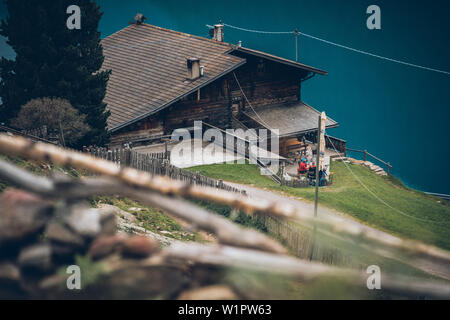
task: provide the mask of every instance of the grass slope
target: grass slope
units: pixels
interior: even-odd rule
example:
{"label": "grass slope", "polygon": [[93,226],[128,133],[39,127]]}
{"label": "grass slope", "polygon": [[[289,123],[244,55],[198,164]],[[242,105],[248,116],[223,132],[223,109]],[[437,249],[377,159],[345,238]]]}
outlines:
{"label": "grass slope", "polygon": [[[362,182],[377,196],[397,210],[393,210],[381,202],[368,192],[354,177],[342,162],[333,162],[331,168],[334,173],[334,184],[320,189],[319,198],[320,204],[348,214],[364,223],[405,238],[415,239],[450,250],[450,206],[447,202],[406,187],[395,177],[384,177],[377,175],[363,166],[349,164],[349,167]],[[292,188],[278,185],[266,176],[261,176],[257,167],[251,164],[215,164],[193,167],[189,169],[214,178],[265,188],[293,196],[314,200],[314,188]]]}

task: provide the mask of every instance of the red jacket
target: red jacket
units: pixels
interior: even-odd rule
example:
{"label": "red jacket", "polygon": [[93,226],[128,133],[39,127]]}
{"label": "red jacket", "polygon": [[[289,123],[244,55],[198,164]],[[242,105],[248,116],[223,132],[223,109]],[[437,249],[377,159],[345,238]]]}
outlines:
{"label": "red jacket", "polygon": [[307,166],[305,162],[301,162],[298,169],[299,172],[306,172],[307,170]]}

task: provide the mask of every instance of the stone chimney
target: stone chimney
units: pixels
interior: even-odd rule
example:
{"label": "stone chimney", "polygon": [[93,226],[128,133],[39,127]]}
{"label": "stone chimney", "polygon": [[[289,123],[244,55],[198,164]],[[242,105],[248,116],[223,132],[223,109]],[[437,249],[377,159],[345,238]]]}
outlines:
{"label": "stone chimney", "polygon": [[221,23],[214,25],[214,31],[213,40],[220,41],[218,42],[223,42],[224,40],[224,36],[223,29],[224,25]]}
{"label": "stone chimney", "polygon": [[135,23],[138,25],[142,24],[147,18],[141,13],[137,13],[135,17],[134,18]]}
{"label": "stone chimney", "polygon": [[187,78],[191,80],[197,79],[198,78],[202,75],[200,63],[200,59],[196,58],[187,58],[186,64],[187,66]]}

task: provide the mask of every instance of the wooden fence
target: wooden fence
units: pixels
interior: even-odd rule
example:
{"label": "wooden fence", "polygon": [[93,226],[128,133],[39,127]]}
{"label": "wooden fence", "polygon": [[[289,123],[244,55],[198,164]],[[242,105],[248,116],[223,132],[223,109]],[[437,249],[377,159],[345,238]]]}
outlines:
{"label": "wooden fence", "polygon": [[225,190],[245,194],[245,192],[228,185],[221,180],[216,180],[197,173],[199,172],[194,173],[177,167],[170,164],[170,152],[150,153],[142,153],[129,149],[120,149],[108,150],[105,148],[85,148],[84,151],[96,157],[108,160],[116,163],[124,167],[130,167],[147,172],[153,175],[158,175],[167,176],[173,179],[185,181],[191,184],[214,187]]}
{"label": "wooden fence", "polygon": [[280,183],[282,186],[286,186],[294,188],[305,188],[311,186],[309,181],[308,179],[304,180],[297,179],[287,180],[286,180],[282,178]]}
{"label": "wooden fence", "polygon": [[43,142],[57,145],[58,143],[55,141],[50,141],[38,136],[39,135],[34,135],[29,132],[28,133],[17,130],[14,129],[3,125],[0,125],[0,132],[4,132],[11,135],[21,136],[33,140],[31,141],[39,142]]}
{"label": "wooden fence", "polygon": [[[282,186],[286,186],[294,188],[306,188],[312,186],[312,185],[309,179],[302,180],[298,179],[294,179],[290,180],[281,179],[281,183],[280,183]],[[319,186],[329,186],[333,184],[333,174],[330,174],[326,183],[326,184]]]}
{"label": "wooden fence", "polygon": [[347,153],[348,151],[363,154],[363,157],[364,161],[367,161],[367,157],[370,157],[377,161],[378,161],[385,165],[386,167],[387,174],[390,174],[390,170],[392,167],[392,165],[388,162],[386,162],[373,155],[366,150],[351,149],[346,147],[344,153],[345,157],[347,157]]}
{"label": "wooden fence", "polygon": [[267,229],[267,231],[283,242],[286,247],[288,247],[292,254],[301,259],[310,259],[324,263],[339,266],[354,267],[356,262],[348,252],[344,253],[339,247],[334,245],[328,241],[319,241],[312,245],[313,237],[313,232],[312,230],[293,222],[287,221],[271,216],[266,215],[264,216],[257,216]]}
{"label": "wooden fence", "polygon": [[[325,142],[326,148],[334,150],[335,149],[339,152],[344,153],[346,149],[346,144],[347,144],[346,140],[345,140],[335,137],[329,135],[325,135]],[[315,131],[311,131],[313,132],[308,132],[305,136],[306,140],[314,144],[318,143],[317,142],[317,132]]]}

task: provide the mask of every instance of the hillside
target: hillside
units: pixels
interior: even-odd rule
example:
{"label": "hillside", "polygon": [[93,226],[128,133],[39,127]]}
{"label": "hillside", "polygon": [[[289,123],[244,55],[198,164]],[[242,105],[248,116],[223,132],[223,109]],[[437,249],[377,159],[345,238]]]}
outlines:
{"label": "hillside", "polygon": [[[208,235],[185,231],[183,226],[180,221],[174,219],[163,212],[127,198],[112,196],[95,196],[90,199],[90,206],[97,207],[103,205],[108,205],[113,206],[135,217],[133,224],[142,230],[170,239],[182,241],[196,241],[203,242],[208,240]],[[72,178],[78,178],[90,175],[87,171],[82,171],[72,168],[56,166],[52,164],[21,159],[22,158],[0,155],[0,159],[5,159],[27,170],[36,174],[45,176],[56,175],[66,175]],[[9,186],[7,182],[0,180],[0,193]]]}
{"label": "hillside", "polygon": [[[195,231],[191,228],[184,229],[185,225],[178,220],[179,216],[175,214],[177,218],[173,219],[171,214],[165,215],[166,213],[152,207],[152,205],[144,201],[148,206],[143,205],[138,201],[131,200],[124,197],[119,197],[89,196],[85,199],[89,200],[94,207],[98,206],[100,209],[94,212],[103,212],[105,218],[114,213],[118,221],[117,225],[119,233],[123,233],[122,224],[121,220],[125,220],[123,225],[135,222],[131,231],[136,231],[138,228],[145,229],[136,236],[128,238],[123,238],[121,234],[115,235],[110,238],[96,238],[93,243],[91,238],[86,238],[87,245],[80,249],[83,253],[88,252],[87,258],[82,255],[73,257],[77,264],[84,264],[80,267],[87,272],[94,273],[92,281],[88,283],[89,289],[83,293],[87,295],[93,294],[91,290],[97,290],[103,283],[109,283],[98,279],[114,279],[121,272],[127,272],[130,276],[135,284],[131,289],[131,294],[136,294],[136,290],[141,287],[141,277],[148,278],[148,270],[141,274],[134,272],[133,268],[129,268],[129,264],[122,264],[123,261],[119,260],[121,266],[117,272],[111,272],[116,266],[118,257],[113,255],[117,253],[123,258],[127,258],[130,254],[135,256],[137,251],[126,251],[129,250],[139,250],[140,257],[148,257],[150,251],[154,253],[154,248],[158,247],[157,251],[162,250],[161,257],[171,254],[185,256],[185,249],[190,247],[195,248],[200,248],[198,242],[211,242],[213,243],[223,241],[224,236],[221,232],[228,229],[222,224],[220,229],[215,231],[213,235],[217,235],[217,239],[201,231]],[[392,297],[388,294],[375,292],[371,293],[366,290],[365,281],[363,286],[363,290],[347,290],[347,286],[337,285],[335,291],[331,292],[321,287],[321,281],[306,285],[302,282],[290,281],[277,282],[275,278],[268,277],[264,276],[264,281],[258,280],[252,281],[258,284],[254,289],[248,282],[250,276],[240,271],[236,273],[232,267],[229,272],[223,273],[219,277],[225,277],[238,292],[251,293],[247,298],[259,299],[266,297],[316,298],[328,297],[329,293],[332,297],[365,298],[375,298]],[[201,207],[207,208],[227,217],[237,223],[259,229],[265,233],[281,241],[290,250],[286,250],[296,257],[295,246],[291,246],[283,234],[273,233],[269,223],[258,216],[251,217],[240,212],[221,205],[214,204],[197,199],[198,200],[189,199]],[[326,268],[332,270],[341,268],[340,260],[349,258],[353,261],[351,266],[354,273],[358,273],[367,266],[365,256],[361,256],[359,251],[352,250],[350,256],[336,248],[329,248],[328,244],[337,245],[334,240],[330,241],[318,236],[317,241],[318,257],[325,257],[330,263]],[[50,229],[51,224],[45,228],[45,236],[38,234],[35,240],[42,246],[52,249],[54,244],[60,241],[61,236],[66,237],[72,230],[85,230],[80,228],[80,224],[84,223],[84,219],[75,219],[73,211],[67,211],[71,213],[64,218],[63,224],[58,224],[58,226],[65,229]],[[9,161],[40,175],[66,175],[72,177],[76,177],[89,176],[90,174],[81,170],[76,170],[62,166],[51,165],[45,162],[25,161],[17,158],[7,157]],[[370,255],[370,263],[375,263],[380,266],[390,274],[400,274],[404,276],[412,277],[420,283],[422,281],[437,281],[437,278],[414,268],[409,267],[397,262],[384,259],[380,259],[374,260],[374,256]],[[267,183],[267,178],[259,176],[255,167],[247,165],[241,168],[241,177],[243,168],[251,170],[245,173],[249,178],[253,178],[261,183]],[[252,230],[244,228],[240,230],[231,237],[225,239],[240,239],[237,241],[242,241],[249,238],[247,233],[251,234]],[[112,230],[107,222],[112,219],[101,218],[102,224],[101,234],[105,236]],[[284,266],[283,264],[277,265],[277,259],[284,256],[273,255],[272,259],[266,260],[276,264],[269,270],[278,270]],[[2,194],[6,199],[20,196],[20,191],[14,190],[10,190]],[[118,292],[105,291],[106,295],[111,294],[121,296],[129,294],[127,293],[122,293],[123,283],[118,286]],[[241,257],[246,260],[246,266],[249,261],[254,261],[255,256],[246,257],[252,251],[245,251],[245,255]],[[294,233],[298,236],[303,237],[307,235],[303,229],[299,229]],[[214,278],[213,269],[208,269],[208,279]],[[198,253],[194,255],[189,255],[187,259],[192,263],[192,259],[196,260]],[[217,247],[208,245],[204,248],[212,248],[216,255]],[[138,264],[141,262],[145,264],[145,260],[139,261],[137,260],[132,263],[137,263],[136,267],[142,267]],[[190,207],[190,203],[184,202],[183,210]],[[301,269],[297,266],[293,270],[299,270],[295,272],[303,272],[304,264]],[[292,256],[285,256],[286,261],[294,261]],[[166,246],[159,238],[163,238],[171,246]],[[56,275],[59,279],[50,279],[53,281],[60,281],[63,277]],[[419,297],[415,292],[409,295],[413,298]],[[212,214],[207,221],[216,221]],[[8,186],[5,182],[0,189],[4,190]],[[275,243],[271,238],[264,238],[271,243]],[[101,255],[106,254],[107,258],[100,258],[97,254]],[[118,209],[108,213],[112,206]],[[152,288],[152,285],[143,285],[144,288]],[[88,213],[87,210],[84,215],[92,215],[93,211]],[[285,249],[277,244],[277,248],[281,248],[285,253]],[[52,223],[60,220],[49,219]],[[275,196],[277,192],[267,192]],[[74,246],[76,244],[71,242],[67,245]],[[260,254],[260,250],[256,250],[255,254]],[[160,257],[156,257],[154,261],[159,261]],[[323,241],[326,241],[326,246],[322,246]],[[321,271],[325,265],[320,264]],[[76,228],[71,225],[75,223],[78,227]],[[303,244],[307,245],[310,241],[308,240]],[[85,263],[79,259],[87,259]],[[72,208],[67,210],[75,210],[76,206]],[[48,212],[58,212],[53,209]],[[119,241],[120,243],[116,245],[114,241]],[[350,281],[353,276],[344,281]],[[305,264],[305,260],[298,260]],[[270,295],[263,295],[270,291]],[[113,249],[112,254],[110,250],[112,245]],[[71,228],[70,230],[66,228],[66,225]],[[286,192],[282,190],[278,190],[278,192]],[[96,259],[102,259],[98,263]],[[177,201],[175,198],[170,201]],[[204,229],[209,232],[209,228]],[[64,237],[65,241],[70,241]],[[252,246],[254,242],[249,242]],[[184,249],[180,251],[176,248]],[[327,276],[323,280],[327,281]],[[157,205],[156,208],[162,208]],[[66,162],[58,162],[66,164]],[[147,251],[143,251],[144,247]],[[316,261],[326,262],[321,260]],[[79,166],[81,168],[87,167]]]}
{"label": "hillside", "polygon": [[[405,186],[394,176],[386,177],[378,176],[368,169],[359,165],[349,164],[349,167],[353,172],[379,199],[372,195],[359,183],[348,169],[342,162],[334,161],[331,170],[334,174],[334,184],[320,189],[319,199],[321,205],[328,207],[349,215],[363,223],[401,237],[419,240],[446,249],[450,249],[450,234],[448,230],[450,223],[450,207],[449,203]],[[218,179],[252,185],[271,190],[295,197],[299,197],[310,201],[314,199],[314,188],[292,188],[284,186],[280,186],[265,176],[261,176],[257,167],[251,164],[215,164],[195,167],[188,169]]]}

